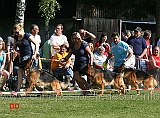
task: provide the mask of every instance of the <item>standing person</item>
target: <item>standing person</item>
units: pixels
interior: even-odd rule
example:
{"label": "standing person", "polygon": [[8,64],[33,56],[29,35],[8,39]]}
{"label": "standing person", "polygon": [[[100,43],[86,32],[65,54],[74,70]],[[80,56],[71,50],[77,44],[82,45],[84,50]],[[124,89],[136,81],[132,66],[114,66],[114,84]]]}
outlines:
{"label": "standing person", "polygon": [[68,47],[66,48],[69,48],[69,44],[67,40],[67,37],[66,36],[62,34],[63,29],[63,25],[62,24],[58,24],[56,27],[55,31],[55,35],[54,33],[50,38],[50,42],[52,49],[51,53],[52,51],[52,56],[54,56],[54,54],[60,50],[60,46],[63,44],[64,44]]}
{"label": "standing person", "polygon": [[[88,66],[89,62],[92,67],[93,65],[93,54],[90,49],[87,42],[83,41],[79,33],[78,32],[74,32],[71,37],[73,42],[73,43],[70,47],[68,54],[65,58],[64,60],[67,61],[71,56],[73,53],[75,56],[75,60],[73,68],[74,75],[74,79],[82,90],[88,89],[88,84],[85,79],[81,78],[81,75],[86,73],[85,72],[87,71]],[[85,96],[85,93],[84,94]]]}
{"label": "standing person", "polygon": [[7,45],[6,49],[8,53],[7,55],[8,65],[8,70],[11,77],[13,73],[13,71],[12,73],[13,69],[13,53],[12,53],[14,42],[14,38],[15,34],[13,33],[13,29],[11,32],[11,35],[7,37],[7,42],[6,47]]}
{"label": "standing person", "polygon": [[141,64],[141,58],[143,58],[143,57],[147,52],[147,46],[145,40],[141,35],[141,33],[142,29],[140,27],[136,27],[136,29],[134,31],[134,36],[131,36],[127,41],[128,44],[132,46],[133,46],[133,50],[136,60],[136,69],[142,70],[140,69],[142,69]]}
{"label": "standing person", "polygon": [[131,35],[131,32],[130,31],[126,31],[125,35],[125,39],[126,37],[128,41],[128,39]]}
{"label": "standing person", "polygon": [[155,46],[159,46],[160,48],[160,29],[158,32],[158,37],[153,41],[152,46],[154,47]]}
{"label": "standing person", "polygon": [[96,50],[99,46],[103,46],[105,49],[104,55],[105,54],[107,57],[108,55],[108,54],[110,51],[110,44],[107,43],[107,34],[102,33],[100,37],[100,40],[96,42],[94,47]]}
{"label": "standing person", "polygon": [[[35,40],[39,45],[40,47],[41,42],[41,38],[39,34],[38,36],[39,30],[39,29],[38,25],[34,24],[32,24],[31,27],[31,34],[34,38]],[[33,66],[38,69],[38,59],[34,59],[36,60],[33,60]],[[31,44],[33,52],[35,52],[35,46],[31,41]]]}
{"label": "standing person", "polygon": [[113,32],[111,36],[112,40],[111,47],[111,52],[114,56],[114,71],[118,71],[116,70],[118,66],[119,66],[123,63],[126,64],[126,62],[130,59],[133,54],[133,50],[130,48],[128,44],[123,41],[121,41],[120,36],[118,32]]}
{"label": "standing person", "polygon": [[42,47],[43,55],[42,53],[42,58],[44,58],[44,60],[42,60],[42,68],[48,70],[50,69],[51,61],[52,60],[48,60],[51,58],[51,49],[50,40],[49,40],[45,41],[45,42]]}
{"label": "standing person", "polygon": [[[86,30],[82,29],[79,30],[79,31],[81,38],[85,41],[89,43],[93,42],[93,41],[96,37],[94,34]],[[88,37],[85,36],[89,35],[88,36]]]}
{"label": "standing person", "polygon": [[127,41],[128,37],[127,39],[124,33],[125,32],[122,32],[121,35],[121,40],[125,42],[127,42]]}
{"label": "standing person", "polygon": [[[20,91],[20,89],[22,81],[22,73],[23,73],[26,66],[27,61],[32,58],[32,59],[36,59],[37,54],[39,54],[38,49],[39,51],[39,45],[35,40],[31,34],[27,33],[25,33],[23,29],[23,25],[19,23],[20,24],[15,24],[13,27],[13,32],[15,33],[14,42],[14,50],[17,46],[19,49],[20,54],[19,57],[19,62],[18,77],[18,82],[17,91]],[[35,51],[33,52],[31,45],[31,41],[34,45],[35,43]]]}
{"label": "standing person", "polygon": [[151,31],[148,30],[144,31],[143,39],[144,38],[145,39],[147,47],[147,52],[144,56],[143,58],[146,59],[148,59],[149,55],[151,55],[150,45]]}
{"label": "standing person", "polygon": [[6,61],[6,55],[4,51],[5,49],[5,44],[2,38],[0,36],[0,76],[4,76],[2,83],[1,90],[2,91],[6,91],[5,87],[6,81],[9,77],[9,72],[8,71],[4,69]]}

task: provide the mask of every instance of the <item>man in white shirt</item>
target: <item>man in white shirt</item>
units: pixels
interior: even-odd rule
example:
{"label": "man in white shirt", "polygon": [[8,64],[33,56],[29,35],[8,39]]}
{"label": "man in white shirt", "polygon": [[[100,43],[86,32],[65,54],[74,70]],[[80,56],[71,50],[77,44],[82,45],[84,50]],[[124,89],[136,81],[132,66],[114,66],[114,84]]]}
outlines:
{"label": "man in white shirt", "polygon": [[[31,27],[31,35],[34,37],[35,41],[39,43],[39,47],[41,43],[41,38],[39,34],[38,36],[39,30],[39,29],[38,25],[34,24],[32,24]],[[33,60],[33,63],[34,67],[38,69],[38,59],[34,59],[36,60]],[[32,47],[33,53],[35,49],[35,46],[32,42],[31,45]]]}
{"label": "man in white shirt", "polygon": [[54,54],[60,50],[60,46],[63,44],[65,44],[69,49],[69,44],[67,40],[67,37],[66,36],[62,34],[63,29],[63,25],[62,24],[58,24],[56,27],[55,31],[55,35],[54,33],[50,38],[50,43],[52,47],[51,52],[53,57],[54,55]]}

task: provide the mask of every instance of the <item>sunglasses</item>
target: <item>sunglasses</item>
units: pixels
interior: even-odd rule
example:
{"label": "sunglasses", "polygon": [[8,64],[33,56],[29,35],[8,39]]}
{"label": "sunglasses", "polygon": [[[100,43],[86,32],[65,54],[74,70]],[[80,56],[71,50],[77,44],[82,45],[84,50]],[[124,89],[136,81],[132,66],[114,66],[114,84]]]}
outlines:
{"label": "sunglasses", "polygon": [[17,35],[18,35],[20,31],[16,32],[13,32]]}
{"label": "sunglasses", "polygon": [[61,48],[62,51],[67,50],[66,48]]}

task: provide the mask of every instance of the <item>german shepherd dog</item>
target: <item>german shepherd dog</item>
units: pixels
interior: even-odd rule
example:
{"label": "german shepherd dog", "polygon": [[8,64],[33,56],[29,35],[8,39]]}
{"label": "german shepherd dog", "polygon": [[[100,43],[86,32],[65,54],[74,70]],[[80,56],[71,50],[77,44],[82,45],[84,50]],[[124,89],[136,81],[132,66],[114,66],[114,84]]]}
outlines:
{"label": "german shepherd dog", "polygon": [[[27,69],[27,77],[29,84],[28,89],[27,87],[26,93],[29,92],[35,87],[38,89],[41,87],[48,88],[48,90],[52,90],[56,92],[57,94],[55,95],[59,96],[57,95],[63,96],[62,91],[62,89],[66,89],[68,86],[70,82],[70,80],[65,81],[67,82],[62,82],[57,79],[53,74],[52,71],[41,69],[43,70],[34,69],[36,68],[32,67],[32,65],[30,65],[30,68],[29,65],[30,64],[28,64],[28,67],[26,67]],[[23,94],[20,96],[24,96],[27,94]],[[27,62],[30,63],[31,64],[31,63],[29,61]]]}
{"label": "german shepherd dog", "polygon": [[138,84],[141,83],[143,83],[144,87],[149,88],[151,88],[150,93],[150,94],[154,93],[154,90],[152,89],[156,88],[154,87],[158,85],[156,79],[151,75],[141,70],[138,70],[130,68],[124,68],[122,71],[123,75],[122,73],[124,79],[124,83],[127,84],[131,85],[132,87],[134,86],[137,90],[137,95],[141,94],[140,93],[140,90],[138,90],[139,88]]}
{"label": "german shepherd dog", "polygon": [[158,85],[157,80],[151,75],[141,70],[139,70],[131,68],[126,68],[125,69],[124,64],[121,64],[120,66],[116,68],[116,72],[124,73],[121,75],[123,75],[124,81],[126,85],[128,84],[137,89],[137,95],[141,94],[140,93],[140,90],[138,90],[139,88],[138,84],[141,83],[143,83],[144,87],[149,88],[153,89],[152,90],[150,90],[150,94],[154,93],[154,90],[153,90],[155,87],[156,86]]}
{"label": "german shepherd dog", "polygon": [[87,73],[88,77],[92,83],[89,87],[89,89],[93,88],[94,87],[100,87],[101,89],[101,91],[99,95],[102,96],[104,92],[104,87],[108,85],[113,85],[113,87],[119,89],[120,94],[125,93],[125,85],[123,80],[123,76],[122,72],[121,74],[113,72],[109,70],[98,70],[94,68],[92,68],[89,64],[88,67],[88,71]]}

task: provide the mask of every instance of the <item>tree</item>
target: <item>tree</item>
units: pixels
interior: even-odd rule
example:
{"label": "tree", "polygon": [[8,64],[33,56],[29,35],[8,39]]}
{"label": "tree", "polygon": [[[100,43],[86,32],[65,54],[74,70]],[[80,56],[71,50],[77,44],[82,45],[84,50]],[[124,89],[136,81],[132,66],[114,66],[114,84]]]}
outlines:
{"label": "tree", "polygon": [[17,0],[17,5],[15,19],[15,25],[16,23],[20,23],[24,24],[24,14],[26,7],[26,0]]}
{"label": "tree", "polygon": [[45,18],[45,32],[46,40],[50,39],[49,38],[49,23],[50,19],[54,19],[55,15],[55,12],[58,10],[60,10],[61,6],[56,0],[40,0],[39,4],[39,8],[38,12],[39,14],[41,11],[42,15],[40,16]]}
{"label": "tree", "polygon": [[160,9],[160,0],[157,0],[156,7],[156,33],[158,37],[158,32],[160,29],[160,11],[159,13]]}

